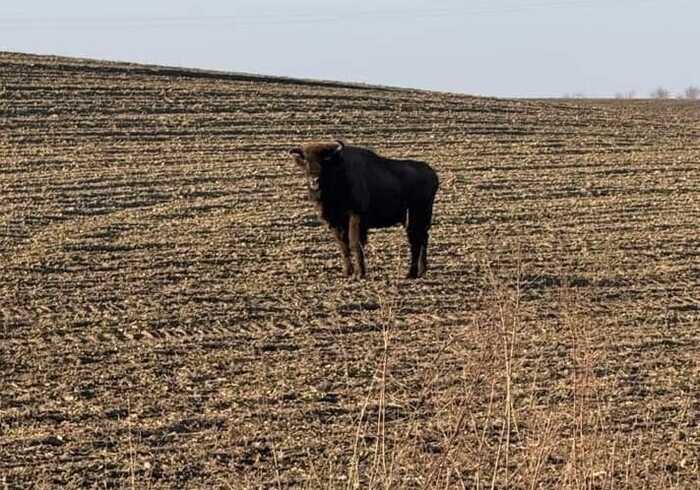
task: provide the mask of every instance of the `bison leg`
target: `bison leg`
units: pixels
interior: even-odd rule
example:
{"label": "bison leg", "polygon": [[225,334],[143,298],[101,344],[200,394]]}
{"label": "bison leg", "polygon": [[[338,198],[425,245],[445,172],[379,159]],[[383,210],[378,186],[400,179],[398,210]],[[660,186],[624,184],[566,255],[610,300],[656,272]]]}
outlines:
{"label": "bison leg", "polygon": [[416,229],[408,229],[408,236],[411,252],[411,260],[409,272],[407,276],[409,278],[416,278],[420,277],[425,273],[427,262],[425,258],[427,245],[427,231]]}
{"label": "bison leg", "polygon": [[355,259],[357,267],[356,272],[360,277],[364,277],[366,273],[366,267],[363,246],[363,242],[366,242],[366,230],[363,231],[363,227],[361,221],[360,216],[352,214],[349,221],[349,244],[350,250]]}
{"label": "bison leg", "polygon": [[431,210],[420,209],[422,210],[411,210],[409,213],[407,233],[411,251],[411,262],[409,272],[407,278],[418,278],[423,276],[427,269],[427,259],[428,231],[430,227],[431,215]]}
{"label": "bison leg", "polygon": [[426,230],[423,242],[421,248],[417,273],[417,277],[422,277],[427,270],[427,253],[428,241],[429,235],[427,230]]}
{"label": "bison leg", "polygon": [[336,240],[340,248],[341,253],[343,262],[343,271],[346,276],[351,276],[353,273],[353,266],[350,255],[350,249],[348,239],[348,234],[346,230],[342,230],[337,228],[332,228],[335,240]]}

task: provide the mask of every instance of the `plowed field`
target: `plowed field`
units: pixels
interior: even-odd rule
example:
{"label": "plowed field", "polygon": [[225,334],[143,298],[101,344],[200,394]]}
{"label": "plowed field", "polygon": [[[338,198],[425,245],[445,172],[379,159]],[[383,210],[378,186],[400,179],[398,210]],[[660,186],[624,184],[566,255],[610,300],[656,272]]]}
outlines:
{"label": "plowed field", "polygon": [[[0,487],[219,488],[700,488],[700,104],[679,101],[502,100],[441,93],[310,82],[4,53],[0,53]],[[298,143],[333,137],[370,147],[387,156],[426,160],[441,178],[429,251],[430,269],[423,280],[405,280],[409,253],[402,228],[370,233],[367,280],[343,279],[337,246],[306,198],[304,182],[286,151]]]}

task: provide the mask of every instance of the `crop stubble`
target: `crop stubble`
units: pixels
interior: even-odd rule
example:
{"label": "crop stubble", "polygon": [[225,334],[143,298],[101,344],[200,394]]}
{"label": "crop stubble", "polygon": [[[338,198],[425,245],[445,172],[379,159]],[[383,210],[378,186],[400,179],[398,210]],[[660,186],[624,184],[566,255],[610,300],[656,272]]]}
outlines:
{"label": "crop stubble", "polygon": [[[516,486],[696,488],[700,466],[700,276],[697,226],[700,218],[700,105],[681,101],[558,101],[504,100],[406,90],[328,85],[46,57],[0,53],[0,343],[0,483],[19,488],[32,482],[47,486],[329,486],[391,484],[397,486]],[[292,144],[336,135],[388,155],[428,160],[441,177],[429,255],[431,269],[424,281],[404,281],[407,251],[402,229],[372,233],[368,281],[343,280],[335,244],[305,198],[303,183],[286,152]]]}

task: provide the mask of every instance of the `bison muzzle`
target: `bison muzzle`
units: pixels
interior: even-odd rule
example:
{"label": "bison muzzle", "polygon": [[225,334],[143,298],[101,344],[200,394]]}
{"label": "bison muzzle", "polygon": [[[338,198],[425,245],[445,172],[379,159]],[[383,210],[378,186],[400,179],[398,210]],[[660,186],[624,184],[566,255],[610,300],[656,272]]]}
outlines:
{"label": "bison muzzle", "polygon": [[311,143],[292,149],[290,153],[298,165],[304,170],[310,199],[316,204],[322,218],[330,227],[341,251],[344,273],[348,276],[355,274],[363,278],[366,273],[364,248],[367,243],[369,229],[389,227],[400,224],[405,226],[411,251],[411,262],[408,274],[409,278],[421,277],[427,269],[428,234],[431,225],[433,205],[439,182],[435,172],[427,163],[410,160],[398,160],[381,157],[372,151],[361,147],[347,146],[339,141],[323,143]]}

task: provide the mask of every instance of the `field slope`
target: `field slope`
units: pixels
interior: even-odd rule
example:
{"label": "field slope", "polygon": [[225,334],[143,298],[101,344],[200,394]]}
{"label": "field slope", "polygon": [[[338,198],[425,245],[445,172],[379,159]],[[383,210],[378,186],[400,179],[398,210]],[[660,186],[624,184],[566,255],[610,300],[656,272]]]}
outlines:
{"label": "field slope", "polygon": [[[0,53],[0,487],[265,488],[699,488],[700,471],[700,104],[680,101],[527,101],[291,80],[6,53]],[[406,281],[407,251],[402,228],[370,234],[367,281],[343,280],[335,243],[305,198],[304,182],[285,152],[296,143],[339,136],[391,156],[431,161],[441,178],[426,279]]]}

